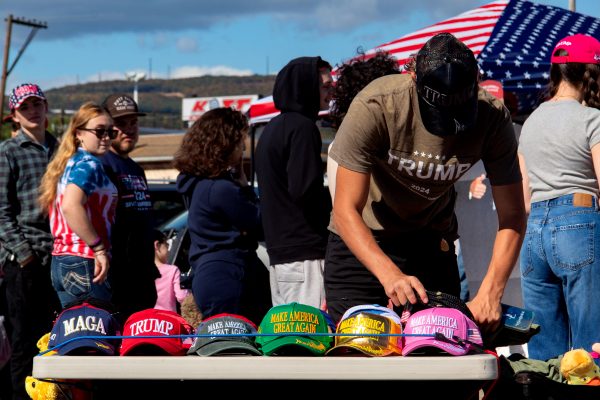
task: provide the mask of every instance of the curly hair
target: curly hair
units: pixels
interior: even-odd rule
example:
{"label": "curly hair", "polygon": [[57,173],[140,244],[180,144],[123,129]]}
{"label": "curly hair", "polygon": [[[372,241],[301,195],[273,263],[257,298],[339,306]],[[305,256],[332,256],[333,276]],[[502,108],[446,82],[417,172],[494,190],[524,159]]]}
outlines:
{"label": "curly hair", "polygon": [[338,67],[338,77],[335,86],[333,97],[333,104],[330,111],[330,115],[333,121],[334,126],[339,127],[348,110],[353,99],[366,85],[375,79],[390,74],[398,74],[401,72],[400,67],[396,59],[386,51],[379,51],[373,56],[369,58],[365,54],[363,50],[359,49],[356,53],[360,54],[347,63],[345,63]]}
{"label": "curly hair", "polygon": [[[566,63],[564,64],[552,64],[550,71],[550,80],[546,89],[546,95],[547,99],[551,98],[557,93],[559,85],[563,80],[571,84],[576,87],[579,87],[586,105],[595,108],[600,109],[600,89],[599,85],[600,73],[600,65],[595,64],[575,63]],[[555,54],[559,56],[569,54],[563,49],[558,49]]]}
{"label": "curly hair", "polygon": [[174,166],[180,172],[204,178],[212,178],[220,176],[231,167],[231,157],[237,146],[245,139],[248,129],[248,119],[240,112],[229,107],[212,109],[204,114],[188,129],[178,150],[175,155]]}

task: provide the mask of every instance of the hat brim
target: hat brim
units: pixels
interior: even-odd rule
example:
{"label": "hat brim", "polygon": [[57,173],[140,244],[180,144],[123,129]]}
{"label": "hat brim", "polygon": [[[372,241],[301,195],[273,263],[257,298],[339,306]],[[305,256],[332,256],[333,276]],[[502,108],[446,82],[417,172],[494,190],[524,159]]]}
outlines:
{"label": "hat brim", "polygon": [[254,346],[248,343],[228,340],[222,340],[209,343],[199,348],[195,349],[193,348],[188,351],[188,355],[196,354],[200,356],[227,355],[262,355],[262,353]]}
{"label": "hat brim", "polygon": [[417,95],[418,99],[419,111],[423,124],[428,132],[438,136],[447,136],[454,135],[473,128],[477,119],[477,111],[478,99],[477,90],[474,90],[475,95],[465,101],[463,104],[450,107],[435,106],[426,101],[422,96]]}
{"label": "hat brim", "polygon": [[465,355],[470,351],[470,346],[461,346],[459,345],[437,340],[431,337],[412,337],[405,339],[405,344],[402,350],[404,356],[417,352],[417,350],[422,350],[423,353],[433,353],[431,352],[439,353],[439,350],[454,356],[460,356]]}
{"label": "hat brim", "polygon": [[323,342],[304,336],[283,336],[285,337],[280,337],[266,343],[261,346],[261,350],[264,355],[272,355],[281,352],[293,352],[293,349],[288,349],[288,347],[296,347],[315,355],[324,355],[328,348]]}
{"label": "hat brim", "polygon": [[36,97],[45,101],[47,101],[47,99],[43,96],[42,96],[35,94],[30,94],[20,99],[19,102],[12,107],[11,106],[11,111],[13,111],[19,108],[27,99],[32,97]]}
{"label": "hat brim", "polygon": [[128,111],[125,112],[112,114],[111,117],[112,119],[117,118],[134,115],[137,116],[146,116],[147,114],[142,112]]}
{"label": "hat brim", "polygon": [[106,341],[102,340],[94,339],[86,339],[78,339],[57,348],[56,350],[59,355],[71,355],[74,353],[84,352],[87,353],[97,353],[100,355],[107,355],[111,356],[116,354],[115,346]]}
{"label": "hat brim", "polygon": [[394,355],[398,356],[402,355],[400,348],[396,351],[388,347],[384,348],[380,346],[370,344],[368,347],[358,343],[349,342],[337,345],[332,348],[326,352],[326,355],[347,355],[349,351],[354,352],[359,352],[368,356],[390,356]]}

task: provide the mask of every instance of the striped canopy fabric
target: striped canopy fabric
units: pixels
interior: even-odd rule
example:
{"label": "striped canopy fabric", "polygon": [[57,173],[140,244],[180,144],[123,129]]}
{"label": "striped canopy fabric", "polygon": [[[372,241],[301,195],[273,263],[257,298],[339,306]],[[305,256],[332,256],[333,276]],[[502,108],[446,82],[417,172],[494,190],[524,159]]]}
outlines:
{"label": "striped canopy fabric", "polygon": [[[578,33],[588,34],[600,40],[600,19],[567,10],[563,8],[539,4],[524,0],[498,0],[460,14],[366,51],[367,58],[382,50],[391,53],[402,67],[421,47],[428,39],[440,32],[450,32],[462,41],[474,52],[483,73],[482,79],[496,80],[501,82],[505,93],[513,93],[516,99],[517,114],[524,115],[529,113],[542,101],[545,87],[549,79],[550,61],[551,53],[555,45],[561,38]],[[251,107],[250,111],[251,117],[255,118]]]}

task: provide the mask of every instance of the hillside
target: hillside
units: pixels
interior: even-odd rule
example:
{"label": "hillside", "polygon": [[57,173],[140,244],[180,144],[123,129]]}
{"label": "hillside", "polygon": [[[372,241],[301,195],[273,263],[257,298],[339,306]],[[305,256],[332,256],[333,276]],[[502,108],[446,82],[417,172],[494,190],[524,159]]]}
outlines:
{"label": "hillside", "polygon": [[[156,79],[140,81],[138,85],[138,97],[141,111],[148,113],[143,122],[143,126],[150,127],[173,128],[178,129],[183,127],[181,119],[181,106],[183,97],[203,97],[232,95],[255,94],[266,96],[271,94],[275,79],[274,75],[255,75],[251,76],[206,76],[194,78],[178,79]],[[75,110],[83,103],[87,101],[101,102],[105,97],[112,93],[121,92],[132,94],[133,90],[133,83],[128,81],[105,81],[76,85],[72,85],[46,91],[50,109]]]}

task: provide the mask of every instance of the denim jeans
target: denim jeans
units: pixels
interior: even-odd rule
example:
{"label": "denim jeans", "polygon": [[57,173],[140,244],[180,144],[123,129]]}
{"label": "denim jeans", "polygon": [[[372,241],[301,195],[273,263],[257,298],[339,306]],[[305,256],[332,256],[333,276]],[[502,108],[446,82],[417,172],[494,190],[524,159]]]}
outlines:
{"label": "denim jeans", "polygon": [[532,203],[526,233],[521,251],[520,265],[524,307],[535,312],[535,322],[540,325],[541,331],[528,342],[528,353],[530,358],[544,360],[558,356],[573,348],[582,348],[591,352],[592,343],[600,341],[600,215],[596,198],[591,207],[573,206],[573,195],[565,195],[554,199]]}
{"label": "denim jeans", "polygon": [[107,280],[100,284],[92,282],[94,275],[95,260],[93,259],[70,255],[52,256],[51,271],[51,276],[52,284],[57,293],[63,308],[67,305],[73,302],[93,298],[109,302],[112,294],[111,288]]}

